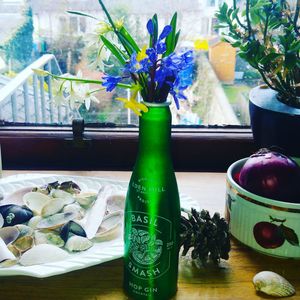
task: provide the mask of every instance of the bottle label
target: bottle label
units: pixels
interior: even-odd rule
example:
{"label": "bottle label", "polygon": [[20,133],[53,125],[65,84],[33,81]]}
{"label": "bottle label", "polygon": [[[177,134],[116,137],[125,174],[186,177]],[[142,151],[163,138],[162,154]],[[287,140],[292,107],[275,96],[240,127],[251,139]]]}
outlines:
{"label": "bottle label", "polygon": [[131,274],[140,279],[158,278],[167,272],[170,267],[171,249],[173,248],[172,231],[172,222],[164,217],[156,216],[151,216],[143,212],[134,211],[128,212],[126,218],[130,218],[131,222],[131,231],[128,238],[130,246],[128,255],[129,261],[127,266]]}

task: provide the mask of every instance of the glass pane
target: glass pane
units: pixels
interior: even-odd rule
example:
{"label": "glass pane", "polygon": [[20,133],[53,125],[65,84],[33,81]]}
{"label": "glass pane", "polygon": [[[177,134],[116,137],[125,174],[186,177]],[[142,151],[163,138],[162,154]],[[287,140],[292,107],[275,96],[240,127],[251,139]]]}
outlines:
{"label": "glass pane", "polygon": [[[103,91],[93,93],[99,102],[92,102],[89,111],[83,106],[76,109],[63,105],[56,105],[53,100],[53,83],[50,78],[33,75],[31,68],[43,68],[57,74],[77,74],[80,70],[84,77],[97,80],[104,76],[95,63],[99,49],[92,45],[92,34],[97,26],[98,20],[67,13],[67,10],[80,11],[104,20],[104,15],[97,0],[59,0],[54,2],[49,0],[1,0],[0,8],[0,120],[11,122],[30,124],[70,124],[73,118],[83,117],[86,123],[100,123],[106,126],[113,124],[120,125],[138,125],[138,117],[132,112],[124,108],[122,103],[115,98],[130,98],[130,91],[118,89],[111,93]],[[188,70],[193,74],[193,84],[186,92],[187,100],[182,102],[179,111],[172,105],[173,123],[179,125],[249,125],[248,106],[248,91],[259,82],[259,75],[240,59],[233,48],[221,40],[218,31],[213,27],[216,23],[215,12],[219,4],[218,0],[197,1],[193,0],[149,0],[139,1],[114,0],[105,2],[115,21],[122,18],[128,30],[141,46],[148,43],[146,23],[155,11],[158,15],[161,29],[169,21],[174,11],[178,11],[178,25],[182,31],[177,49],[181,50],[191,48],[195,50],[195,63],[193,69]],[[110,57],[106,62],[109,73],[116,72],[118,67]],[[209,46],[209,51],[197,50],[200,43],[207,39]],[[55,56],[44,56],[50,53]],[[94,85],[93,89],[100,88]]]}

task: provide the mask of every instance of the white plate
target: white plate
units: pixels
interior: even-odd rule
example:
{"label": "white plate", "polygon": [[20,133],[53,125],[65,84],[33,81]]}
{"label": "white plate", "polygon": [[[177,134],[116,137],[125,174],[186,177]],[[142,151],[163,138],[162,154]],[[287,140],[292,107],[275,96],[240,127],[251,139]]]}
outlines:
{"label": "white plate", "polygon": [[[4,276],[25,275],[35,277],[42,278],[65,273],[95,265],[119,258],[123,256],[123,235],[122,232],[113,240],[94,244],[94,246],[87,250],[82,252],[73,254],[68,258],[62,261],[32,266],[25,266],[17,265],[6,268],[0,268],[0,276]],[[125,192],[129,183],[127,182],[118,181],[94,177],[88,177],[65,175],[30,174],[22,174],[15,176],[11,176],[0,180],[0,194],[4,194],[4,201],[0,201],[0,205],[5,201],[5,197],[19,189],[26,187],[33,187],[56,181],[62,182],[71,180],[75,182],[83,189],[91,189],[98,190],[102,185],[109,184],[114,185],[117,190],[121,192]],[[184,195],[181,195],[181,206],[188,209],[193,207],[198,209],[198,205],[190,198]]]}

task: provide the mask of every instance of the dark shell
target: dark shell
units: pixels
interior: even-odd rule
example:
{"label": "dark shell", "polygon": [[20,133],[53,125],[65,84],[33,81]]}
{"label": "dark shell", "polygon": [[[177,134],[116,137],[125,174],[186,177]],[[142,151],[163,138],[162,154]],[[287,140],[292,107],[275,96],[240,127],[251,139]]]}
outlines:
{"label": "dark shell", "polygon": [[71,234],[80,236],[85,237],[86,237],[86,233],[84,229],[77,223],[71,220],[72,221],[70,221],[61,227],[60,233],[60,237],[66,242]]}
{"label": "dark shell", "polygon": [[8,205],[4,205],[0,206],[0,213],[3,217],[4,221],[4,223],[3,227],[9,226],[13,226],[15,225],[24,223],[30,220],[33,216],[33,212],[29,209],[26,207],[24,207],[12,204],[6,204]]}
{"label": "dark shell", "polygon": [[65,181],[67,182],[62,182],[59,187],[59,189],[63,190],[72,194],[76,194],[80,193],[81,189],[80,188],[75,182],[71,181]]}
{"label": "dark shell", "polygon": [[59,235],[64,241],[66,243],[70,235],[72,234],[81,236],[86,237],[86,234],[83,228],[77,223],[73,221],[70,221],[61,227]]}
{"label": "dark shell", "polygon": [[54,181],[56,182],[49,183],[45,185],[40,187],[36,187],[31,190],[34,192],[39,192],[47,195],[50,194],[50,193],[52,189],[56,189],[60,186],[58,181]]}

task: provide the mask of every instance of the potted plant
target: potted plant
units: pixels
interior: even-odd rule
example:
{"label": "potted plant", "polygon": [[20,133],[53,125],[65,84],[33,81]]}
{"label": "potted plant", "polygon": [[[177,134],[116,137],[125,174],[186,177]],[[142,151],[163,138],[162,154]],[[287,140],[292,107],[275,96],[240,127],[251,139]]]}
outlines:
{"label": "potted plant", "polygon": [[272,0],[247,0],[240,2],[233,0],[233,4],[230,8],[225,2],[216,13],[219,23],[216,27],[224,29],[223,36],[233,47],[239,48],[238,54],[260,73],[265,85],[254,88],[250,93],[249,110],[254,140],[259,147],[265,147],[276,146],[281,148],[290,155],[300,157],[300,61],[299,57],[300,45],[300,25],[298,21],[300,6],[300,1],[296,0],[292,3],[285,0],[278,1]]}

